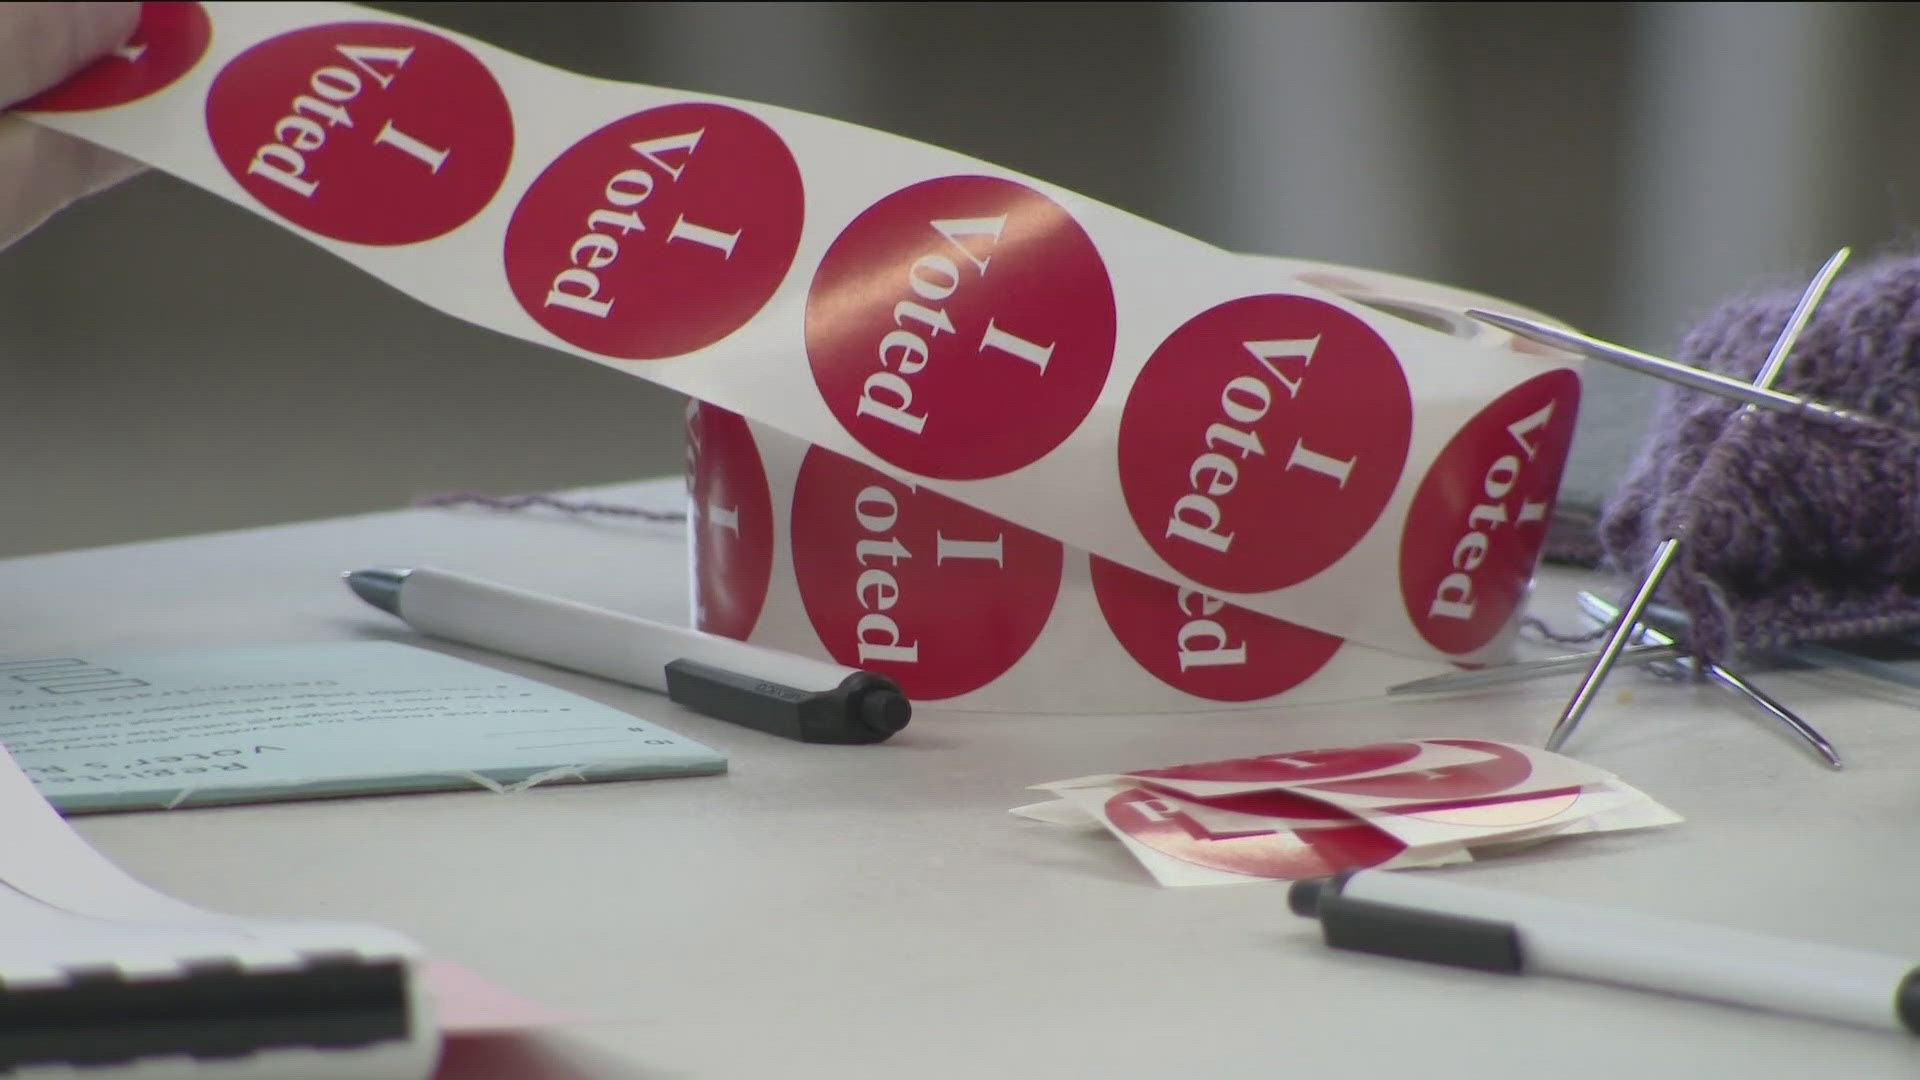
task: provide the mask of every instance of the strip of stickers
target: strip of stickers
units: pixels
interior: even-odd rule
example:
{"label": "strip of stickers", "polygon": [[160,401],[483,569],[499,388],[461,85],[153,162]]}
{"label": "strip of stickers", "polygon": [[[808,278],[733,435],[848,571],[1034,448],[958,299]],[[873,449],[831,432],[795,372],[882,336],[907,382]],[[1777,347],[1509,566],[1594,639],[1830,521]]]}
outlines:
{"label": "strip of stickers", "polygon": [[[1514,305],[1366,271],[1228,253],[1044,182],[915,142],[786,109],[571,75],[414,21],[343,4],[148,3],[134,39],[78,77],[21,107],[29,117],[149,162],[279,223],[427,304],[455,317],[655,381],[697,399],[692,485],[704,546],[697,605],[708,628],[747,637],[773,609],[751,550],[722,555],[720,532],[771,553],[772,514],[751,521],[722,494],[790,473],[785,548],[820,651],[918,677],[935,699],[981,688],[980,671],[932,663],[931,628],[904,620],[979,587],[979,570],[1022,564],[1020,611],[955,627],[1006,672],[1049,622],[1066,580],[1085,583],[1120,645],[1164,686],[1163,668],[1225,668],[1237,645],[1224,614],[1235,612],[1287,637],[1288,673],[1200,700],[1261,700],[1309,682],[1348,647],[1424,662],[1481,662],[1504,655],[1545,534],[1580,399],[1574,361],[1471,324],[1464,307]],[[1131,622],[1173,623],[1174,652],[1131,644]],[[927,531],[940,512],[989,528]]]}
{"label": "strip of stickers", "polygon": [[1164,886],[1230,884],[1327,876],[1346,869],[1424,867],[1464,862],[1551,840],[1593,833],[1660,827],[1679,823],[1682,818],[1610,773],[1546,751],[1487,739],[1426,739],[1323,749],[1155,768],[1039,784],[1055,799],[1011,811],[1034,820],[1111,834]]}

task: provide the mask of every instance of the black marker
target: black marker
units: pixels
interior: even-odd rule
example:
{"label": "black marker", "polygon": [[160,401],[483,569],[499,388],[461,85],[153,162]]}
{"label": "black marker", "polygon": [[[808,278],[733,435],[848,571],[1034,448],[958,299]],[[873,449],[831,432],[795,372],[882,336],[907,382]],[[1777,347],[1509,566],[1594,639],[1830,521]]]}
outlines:
{"label": "black marker", "polygon": [[1423,872],[1362,871],[1294,883],[1288,901],[1295,914],[1319,920],[1327,944],[1338,948],[1510,974],[1548,974],[1615,984],[1870,1027],[1920,1034],[1920,967],[1912,960],[1551,900],[1505,894],[1443,880]]}
{"label": "black marker", "polygon": [[346,574],[347,584],[363,599],[429,634],[668,694],[672,700],[706,715],[805,742],[855,744],[882,742],[907,724],[911,706],[897,684],[884,676],[449,573],[424,569],[362,569]]}

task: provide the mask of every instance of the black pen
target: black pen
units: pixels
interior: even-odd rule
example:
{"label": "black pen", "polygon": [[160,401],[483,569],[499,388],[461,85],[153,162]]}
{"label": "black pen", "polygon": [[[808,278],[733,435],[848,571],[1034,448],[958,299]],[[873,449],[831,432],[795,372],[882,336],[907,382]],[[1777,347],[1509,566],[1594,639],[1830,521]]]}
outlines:
{"label": "black pen", "polygon": [[895,682],[877,674],[433,569],[360,569],[344,575],[350,588],[363,599],[428,634],[652,690],[705,715],[806,742],[856,744],[882,742],[907,724],[911,705]]}

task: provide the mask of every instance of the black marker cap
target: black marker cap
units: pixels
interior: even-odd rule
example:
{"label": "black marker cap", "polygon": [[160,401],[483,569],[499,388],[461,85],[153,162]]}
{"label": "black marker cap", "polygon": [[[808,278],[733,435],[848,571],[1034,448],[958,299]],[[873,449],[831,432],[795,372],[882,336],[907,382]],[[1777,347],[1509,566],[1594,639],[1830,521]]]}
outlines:
{"label": "black marker cap", "polygon": [[1328,879],[1301,879],[1292,883],[1288,891],[1288,905],[1293,914],[1307,918],[1319,918],[1321,898],[1327,890],[1338,890],[1338,885]]}
{"label": "black marker cap", "polygon": [[1908,973],[1902,980],[1896,991],[1895,1000],[1895,1012],[1897,1017],[1910,1033],[1920,1034],[1920,968],[1916,968]]}
{"label": "black marker cap", "polygon": [[802,690],[685,659],[671,662],[665,668],[668,695],[673,701],[706,715],[800,741],[836,744],[865,744],[883,741],[908,724],[912,706],[896,683],[886,677],[857,671],[829,691]]}
{"label": "black marker cap", "polygon": [[1517,974],[1524,970],[1524,958],[1516,927],[1506,923],[1392,905],[1349,897],[1342,892],[1353,871],[1347,871],[1331,878],[1296,881],[1289,889],[1289,907],[1295,914],[1320,920],[1324,940],[1329,947],[1499,973]]}

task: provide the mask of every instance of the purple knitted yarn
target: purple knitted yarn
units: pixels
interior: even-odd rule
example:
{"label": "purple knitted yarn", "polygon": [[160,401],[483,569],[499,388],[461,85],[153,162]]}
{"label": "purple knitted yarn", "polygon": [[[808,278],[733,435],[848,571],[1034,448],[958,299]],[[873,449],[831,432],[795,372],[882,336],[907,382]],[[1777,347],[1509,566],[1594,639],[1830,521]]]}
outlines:
{"label": "purple knitted yarn", "polygon": [[[1891,431],[1840,428],[1757,410],[1736,417],[1740,406],[1701,392],[1668,388],[1657,407],[1649,439],[1602,518],[1601,538],[1613,568],[1638,577],[1659,540],[1674,534],[1684,542],[1661,595],[1692,618],[1695,646],[1711,659],[1742,651],[1776,649],[1801,641],[1866,637],[1920,626],[1920,436]],[[1920,432],[1920,259],[1901,257],[1838,281],[1818,308],[1775,384],[1776,388],[1879,417],[1908,431]],[[1797,300],[1797,292],[1727,302],[1686,335],[1674,359],[1746,379],[1754,377]]]}

